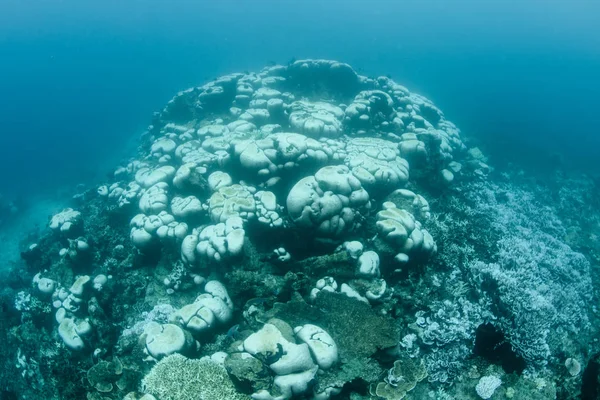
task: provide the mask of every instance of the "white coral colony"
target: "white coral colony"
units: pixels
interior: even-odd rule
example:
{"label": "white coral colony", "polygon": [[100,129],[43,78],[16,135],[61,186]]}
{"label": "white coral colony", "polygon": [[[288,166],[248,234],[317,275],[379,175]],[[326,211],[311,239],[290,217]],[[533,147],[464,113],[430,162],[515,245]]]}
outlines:
{"label": "white coral colony", "polygon": [[291,190],[287,199],[287,207],[290,218],[298,226],[315,232],[318,236],[329,237],[339,237],[348,232],[355,230],[359,225],[363,213],[370,208],[369,196],[362,186],[360,180],[355,177],[346,166],[328,166],[317,171],[315,175],[301,179]]}

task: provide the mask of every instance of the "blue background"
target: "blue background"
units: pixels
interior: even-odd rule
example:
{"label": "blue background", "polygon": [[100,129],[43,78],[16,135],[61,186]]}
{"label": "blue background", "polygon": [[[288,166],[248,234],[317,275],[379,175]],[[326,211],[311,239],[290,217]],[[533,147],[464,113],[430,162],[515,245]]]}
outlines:
{"label": "blue background", "polygon": [[496,160],[513,159],[542,169],[550,153],[560,151],[569,165],[590,170],[598,169],[600,113],[600,29],[597,24],[600,8],[598,1],[512,1],[392,0],[352,1],[325,0],[185,1],[3,0],[0,4],[0,162],[6,195],[36,191],[101,178],[135,146],[135,139],[150,121],[152,112],[160,109],[177,91],[229,72],[259,69],[271,61],[286,63],[292,58],[335,58],[349,63],[365,75],[390,75],[408,88],[431,98],[466,134],[477,137]]}

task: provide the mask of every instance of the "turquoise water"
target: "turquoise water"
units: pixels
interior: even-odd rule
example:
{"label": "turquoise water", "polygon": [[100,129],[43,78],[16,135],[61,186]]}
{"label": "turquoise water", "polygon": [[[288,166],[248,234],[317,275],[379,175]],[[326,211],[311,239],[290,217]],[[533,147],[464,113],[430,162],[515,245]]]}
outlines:
{"label": "turquoise water", "polygon": [[597,307],[600,296],[600,112],[600,26],[600,3],[589,1],[318,1],[314,0],[196,1],[2,1],[0,8],[0,344],[0,399],[246,400],[523,399],[600,399],[600,318]]}
{"label": "turquoise water", "polygon": [[600,33],[594,21],[600,6],[592,1],[495,1],[488,2],[458,1],[350,1],[171,1],[126,2],[112,1],[6,1],[0,5],[0,52],[4,57],[0,69],[0,167],[13,171],[5,179],[5,192],[34,190],[61,182],[78,183],[105,172],[110,162],[124,155],[120,149],[127,138],[141,133],[149,121],[148,115],[159,109],[174,92],[232,71],[254,70],[271,61],[285,63],[293,58],[320,57],[343,60],[367,75],[390,74],[412,89],[432,98],[458,124],[488,144],[498,157],[514,157],[526,162],[559,150],[570,164],[593,168],[599,118],[595,110],[600,84],[596,74],[600,63]]}

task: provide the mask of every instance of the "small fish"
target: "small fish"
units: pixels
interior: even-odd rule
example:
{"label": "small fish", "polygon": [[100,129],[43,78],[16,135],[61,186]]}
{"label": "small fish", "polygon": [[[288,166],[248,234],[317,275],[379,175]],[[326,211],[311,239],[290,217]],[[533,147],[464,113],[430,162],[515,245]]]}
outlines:
{"label": "small fish", "polygon": [[253,305],[256,306],[265,306],[263,305],[271,300],[268,298],[254,298],[249,300],[246,303],[247,306]]}
{"label": "small fish", "polygon": [[239,337],[239,332],[240,324],[235,324],[228,330],[226,336],[234,341]]}
{"label": "small fish", "polygon": [[277,352],[273,354],[268,355],[268,356],[265,360],[266,364],[272,364],[279,360],[284,354],[283,347],[281,343],[277,343]]}

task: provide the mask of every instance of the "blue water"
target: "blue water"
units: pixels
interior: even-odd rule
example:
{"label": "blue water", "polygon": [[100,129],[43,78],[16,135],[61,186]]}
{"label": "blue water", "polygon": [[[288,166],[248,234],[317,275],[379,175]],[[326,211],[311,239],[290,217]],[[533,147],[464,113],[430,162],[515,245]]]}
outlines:
{"label": "blue water", "polygon": [[390,74],[397,81],[435,101],[466,134],[478,138],[493,157],[543,163],[552,152],[561,152],[567,165],[598,170],[600,83],[600,29],[596,21],[600,8],[598,1],[496,1],[407,0],[338,1],[294,0],[148,1],[3,0],[0,6],[0,160],[5,194],[22,194],[100,179],[131,150],[132,139],[142,132],[152,116],[177,91],[229,72],[259,69],[271,61],[286,63],[292,58],[329,58],[348,62],[365,75]]}

